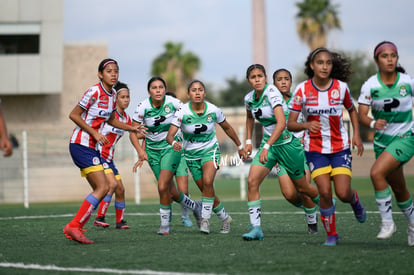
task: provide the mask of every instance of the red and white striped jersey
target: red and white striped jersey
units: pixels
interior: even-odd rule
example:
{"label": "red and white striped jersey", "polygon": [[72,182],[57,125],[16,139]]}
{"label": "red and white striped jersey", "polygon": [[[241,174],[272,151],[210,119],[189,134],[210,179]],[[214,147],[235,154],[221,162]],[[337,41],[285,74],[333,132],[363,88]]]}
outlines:
{"label": "red and white striped jersey", "polygon": [[327,90],[319,90],[313,83],[311,79],[308,80],[301,83],[296,87],[293,98],[290,102],[289,109],[295,112],[302,112],[307,122],[316,121],[321,123],[321,130],[317,133],[311,133],[305,130],[304,145],[305,151],[312,151],[327,154],[339,152],[350,147],[350,141],[343,120],[343,106],[349,111],[353,106],[353,100],[347,84],[334,78],[331,85]]}
{"label": "red and white striped jersey", "polygon": [[[124,135],[125,131],[121,129],[114,127],[106,122],[105,122],[101,132],[102,135],[105,135],[109,142],[103,146],[99,144],[97,144],[99,150],[101,154],[101,157],[105,159],[107,162],[111,162],[113,159],[114,155],[115,147],[120,138]],[[116,110],[115,113],[115,117],[120,121],[129,125],[132,125],[132,121],[130,117],[125,111],[123,115]]]}
{"label": "red and white striped jersey", "polygon": [[[106,91],[101,82],[89,88],[78,103],[79,106],[84,109],[84,111],[81,116],[87,124],[96,130],[100,132],[104,122],[108,120],[112,113],[115,109],[116,94],[114,90]],[[82,145],[91,148],[96,149],[96,140],[88,133],[82,129],[77,125],[73,132],[70,142]]]}

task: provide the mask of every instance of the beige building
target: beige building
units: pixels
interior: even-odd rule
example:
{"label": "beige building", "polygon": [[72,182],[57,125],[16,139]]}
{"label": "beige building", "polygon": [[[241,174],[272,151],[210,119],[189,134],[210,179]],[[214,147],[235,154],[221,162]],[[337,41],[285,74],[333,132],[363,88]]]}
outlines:
{"label": "beige building", "polygon": [[59,96],[62,92],[63,74],[63,0],[0,0],[0,65],[2,69],[1,77],[0,96],[3,102],[3,109],[6,114],[9,125],[22,122],[26,123],[35,121],[44,122],[50,119],[60,108]]}

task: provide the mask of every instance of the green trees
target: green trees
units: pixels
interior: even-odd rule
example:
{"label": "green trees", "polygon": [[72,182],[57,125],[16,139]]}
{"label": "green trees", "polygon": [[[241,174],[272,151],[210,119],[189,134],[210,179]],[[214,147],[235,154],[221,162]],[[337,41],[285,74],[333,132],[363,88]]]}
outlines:
{"label": "green trees", "polygon": [[244,96],[253,89],[251,87],[245,79],[238,80],[236,77],[232,77],[234,78],[226,79],[227,85],[227,87],[223,89],[219,92],[220,98],[220,106],[227,107],[243,106],[244,104]]}
{"label": "green trees", "polygon": [[151,74],[161,76],[166,81],[168,86],[167,89],[176,93],[177,98],[184,102],[187,102],[186,86],[189,81],[193,79],[195,74],[199,69],[201,65],[201,62],[198,56],[191,52],[183,52],[183,47],[182,43],[174,43],[170,41],[165,43],[165,51],[154,59],[152,63]]}
{"label": "green trees", "polygon": [[297,20],[297,31],[301,40],[306,43],[311,51],[318,47],[325,47],[327,39],[327,32],[332,29],[341,29],[341,24],[339,19],[336,5],[331,5],[330,0],[303,0],[303,2],[295,3],[299,10],[296,16]]}

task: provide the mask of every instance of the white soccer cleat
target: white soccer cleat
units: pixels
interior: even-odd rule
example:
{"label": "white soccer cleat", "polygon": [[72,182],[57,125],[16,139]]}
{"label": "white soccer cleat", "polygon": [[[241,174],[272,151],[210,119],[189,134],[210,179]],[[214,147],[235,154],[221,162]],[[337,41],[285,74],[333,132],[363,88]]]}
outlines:
{"label": "white soccer cleat", "polygon": [[410,224],[407,230],[408,240],[408,245],[410,246],[414,246],[414,224]]}
{"label": "white soccer cleat", "polygon": [[207,219],[201,219],[200,226],[200,232],[207,234],[211,233],[210,232],[210,227],[209,220]]}
{"label": "white soccer cleat", "polygon": [[380,227],[380,231],[377,236],[377,239],[387,239],[391,238],[391,236],[395,233],[397,229],[395,223],[393,222],[389,223],[383,222]]}
{"label": "white soccer cleat", "polygon": [[160,226],[159,230],[157,232],[158,235],[169,235],[170,231],[170,229],[168,225],[166,226]]}
{"label": "white soccer cleat", "polygon": [[225,220],[222,221],[222,225],[220,233],[225,234],[231,233],[230,232],[230,224],[232,223],[232,219],[229,215]]}

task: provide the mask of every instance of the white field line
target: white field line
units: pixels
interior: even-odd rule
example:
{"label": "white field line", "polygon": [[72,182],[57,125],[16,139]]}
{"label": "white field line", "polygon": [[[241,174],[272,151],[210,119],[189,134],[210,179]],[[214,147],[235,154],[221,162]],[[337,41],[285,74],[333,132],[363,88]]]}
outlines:
{"label": "white field line", "polygon": [[[60,218],[73,217],[76,213],[70,214],[48,215],[19,216],[5,217],[0,217],[0,221],[5,220],[10,220],[33,219],[41,219]],[[265,211],[261,213],[264,215],[303,215],[304,211]],[[124,216],[159,216],[159,213],[143,213],[140,212],[136,213],[125,213]],[[229,212],[230,214],[235,215],[248,215],[248,211],[244,212]],[[351,211],[336,211],[335,214],[355,214]],[[368,214],[379,214],[379,211],[367,211]],[[392,213],[397,215],[402,214],[400,211]],[[111,216],[115,215],[112,213],[108,213],[105,215]],[[181,215],[181,213],[173,213],[173,215]]]}
{"label": "white field line", "polygon": [[54,265],[46,265],[30,264],[18,263],[0,262],[0,267],[7,268],[24,269],[31,270],[52,271],[75,272],[88,272],[99,273],[122,274],[129,274],[152,275],[213,275],[213,273],[188,273],[167,271],[141,270],[124,270],[120,269],[100,268],[93,268],[71,267],[61,267]]}

